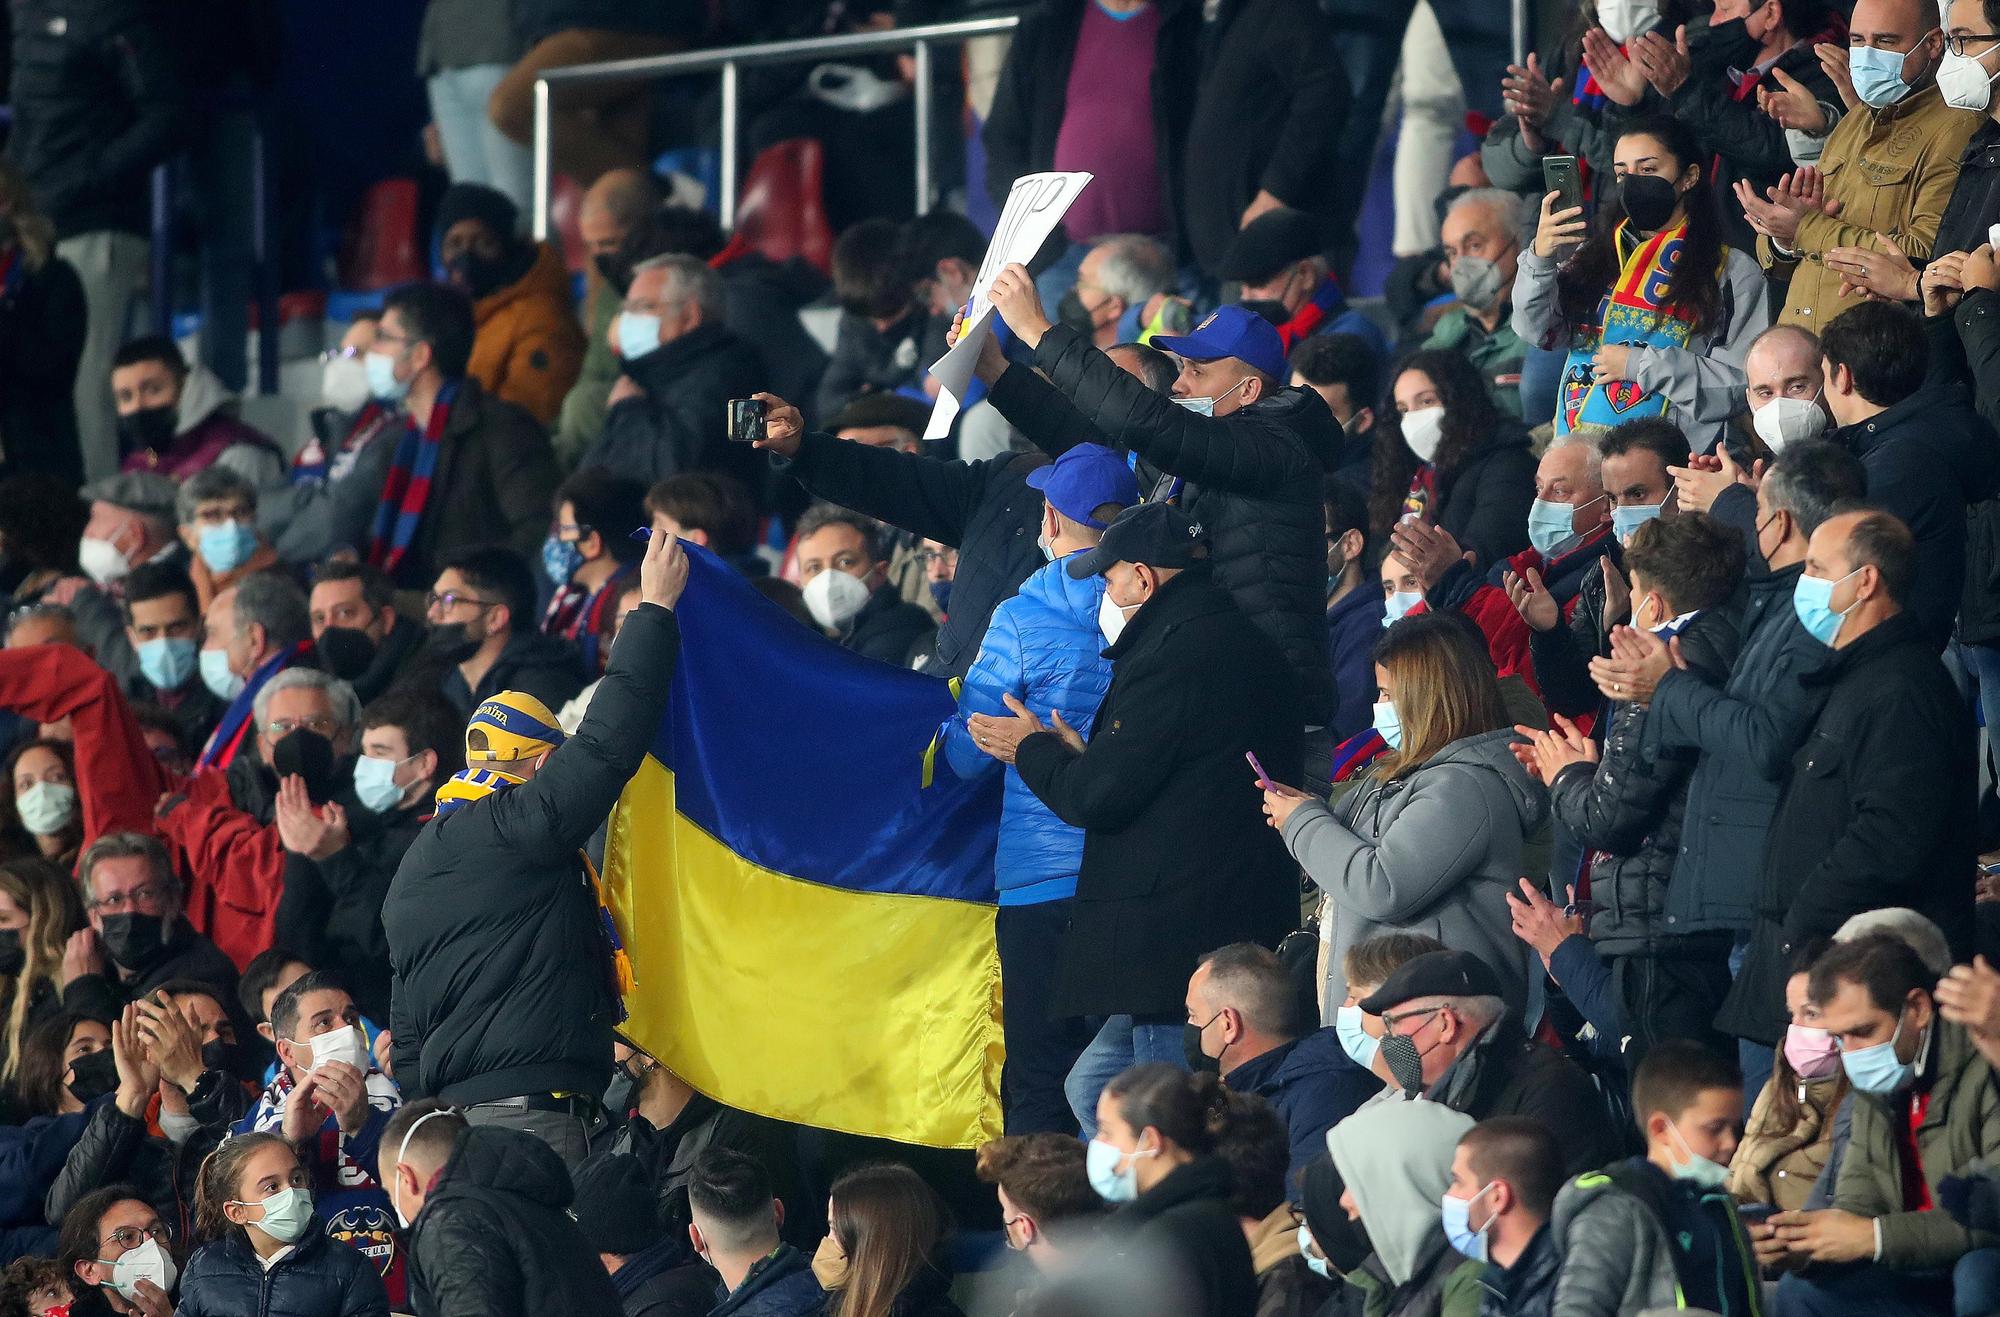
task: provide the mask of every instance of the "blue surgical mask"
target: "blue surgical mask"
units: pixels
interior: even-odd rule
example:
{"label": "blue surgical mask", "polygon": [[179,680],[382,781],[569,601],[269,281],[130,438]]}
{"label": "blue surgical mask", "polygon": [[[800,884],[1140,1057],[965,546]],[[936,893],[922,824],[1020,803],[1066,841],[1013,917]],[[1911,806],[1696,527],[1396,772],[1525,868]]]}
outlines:
{"label": "blue surgical mask", "polygon": [[583,553],[576,543],[562,540],[554,534],[545,539],[541,554],[542,566],[545,574],[552,584],[558,587],[566,585],[585,561]]}
{"label": "blue surgical mask", "polygon": [[1385,629],[1409,613],[1425,597],[1419,592],[1395,592],[1386,597],[1383,624]]}
{"label": "blue surgical mask", "polygon": [[401,799],[405,789],[394,782],[395,774],[408,759],[395,761],[364,756],[356,760],[353,776],[356,795],[360,802],[373,813],[383,814],[392,810]]}
{"label": "blue surgical mask", "polygon": [[627,362],[634,361],[658,349],[661,345],[660,335],[662,323],[660,316],[638,314],[627,311],[620,314],[617,332],[620,357]]}
{"label": "blue surgical mask", "polygon": [[370,395],[377,400],[386,403],[398,403],[409,393],[410,381],[398,380],[395,375],[395,358],[392,354],[372,352],[365,354],[364,361]]}
{"label": "blue surgical mask", "polygon": [[199,652],[198,665],[203,684],[218,698],[227,701],[233,701],[245,687],[245,679],[230,671],[227,651],[219,649],[204,649]]}
{"label": "blue surgical mask", "polygon": [[1392,702],[1386,700],[1375,703],[1373,707],[1373,726],[1391,750],[1399,750],[1403,742],[1403,733],[1398,714]]}
{"label": "blue surgical mask", "polygon": [[1703,1191],[1716,1191],[1726,1185],[1729,1175],[1728,1168],[1693,1151],[1676,1125],[1670,1122],[1668,1128],[1687,1161],[1672,1160],[1671,1173],[1674,1178],[1684,1181]]}
{"label": "blue surgical mask", "polygon": [[1046,562],[1054,562],[1058,557],[1047,534],[1038,535],[1037,545]]}
{"label": "blue surgical mask", "polygon": [[1871,108],[1882,109],[1898,103],[1914,89],[1901,77],[1906,52],[1887,51],[1870,47],[1850,47],[1848,51],[1849,73],[1858,97]]}
{"label": "blue surgical mask", "polygon": [[1528,520],[1528,528],[1531,544],[1545,559],[1553,557],[1557,548],[1575,536],[1574,519],[1576,513],[1601,501],[1609,495],[1600,495],[1583,504],[1575,505],[1536,498],[1531,507]]}
{"label": "blue surgical mask", "polygon": [[1651,505],[1632,505],[1615,507],[1612,514],[1613,532],[1621,544],[1626,543],[1639,526],[1660,516],[1664,506],[1664,502]]}
{"label": "blue surgical mask", "polygon": [[1447,1194],[1441,1198],[1441,1222],[1448,1242],[1459,1254],[1476,1261],[1486,1261],[1488,1254],[1488,1232],[1493,1220],[1492,1216],[1476,1231],[1470,1228],[1469,1215],[1472,1204],[1487,1192],[1495,1182],[1490,1182],[1468,1199],[1459,1199]]}
{"label": "blue surgical mask", "polygon": [[[1142,1149],[1127,1153],[1099,1139],[1093,1139],[1087,1149],[1086,1166],[1087,1176],[1093,1190],[1108,1203],[1120,1204],[1133,1201],[1138,1195],[1135,1163],[1138,1158],[1156,1155],[1154,1150]],[[1123,1170],[1118,1169],[1121,1159],[1125,1163]]]}
{"label": "blue surgical mask", "polygon": [[1323,1278],[1330,1280],[1335,1279],[1330,1263],[1325,1257],[1314,1252],[1317,1246],[1308,1225],[1300,1224],[1297,1230],[1297,1240],[1300,1253],[1310,1271]]}
{"label": "blue surgical mask", "polygon": [[253,526],[233,518],[223,523],[201,526],[197,538],[198,554],[210,572],[220,575],[234,571],[250,558],[257,548],[257,537]]}
{"label": "blue surgical mask", "polygon": [[1916,1062],[1902,1062],[1895,1049],[1903,1020],[1900,1014],[1892,1037],[1883,1043],[1841,1052],[1841,1061],[1850,1082],[1860,1092],[1876,1096],[1890,1096],[1908,1087],[1915,1080]]}
{"label": "blue surgical mask", "polygon": [[1847,610],[1835,611],[1830,606],[1831,597],[1837,586],[1859,572],[1859,567],[1836,581],[1802,574],[1795,585],[1794,607],[1797,617],[1808,633],[1825,645],[1832,647],[1842,627]]}
{"label": "blue surgical mask", "polygon": [[159,691],[178,690],[196,670],[198,644],[192,637],[157,637],[139,644],[136,651],[141,673],[147,682]]}
{"label": "blue surgical mask", "polygon": [[1362,1022],[1363,1012],[1359,1006],[1344,1005],[1336,1009],[1335,1028],[1338,1039],[1347,1056],[1364,1069],[1370,1068],[1381,1046],[1380,1039],[1366,1032]]}

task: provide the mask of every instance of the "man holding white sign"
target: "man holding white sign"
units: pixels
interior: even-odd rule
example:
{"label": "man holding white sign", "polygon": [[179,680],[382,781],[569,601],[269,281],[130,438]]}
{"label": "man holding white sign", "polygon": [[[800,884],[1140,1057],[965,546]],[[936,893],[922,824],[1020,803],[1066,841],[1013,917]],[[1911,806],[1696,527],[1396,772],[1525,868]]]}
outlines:
{"label": "man holding white sign", "polygon": [[[1209,529],[1215,579],[1255,623],[1280,646],[1303,691],[1300,723],[1307,730],[1307,780],[1323,784],[1331,746],[1323,730],[1335,701],[1324,624],[1325,546],[1319,484],[1340,431],[1324,401],[1313,391],[1286,387],[1285,353],[1274,328],[1255,314],[1234,306],[1220,308],[1184,337],[1156,337],[1153,345],[1177,357],[1182,367],[1170,398],[1155,394],[1070,327],[1051,324],[1026,267],[1012,262],[992,280],[988,298],[1010,330],[1033,355],[1033,363],[1110,444],[1134,452],[1182,484],[1175,499]],[[998,352],[981,351],[976,372],[991,385],[1013,370]]]}

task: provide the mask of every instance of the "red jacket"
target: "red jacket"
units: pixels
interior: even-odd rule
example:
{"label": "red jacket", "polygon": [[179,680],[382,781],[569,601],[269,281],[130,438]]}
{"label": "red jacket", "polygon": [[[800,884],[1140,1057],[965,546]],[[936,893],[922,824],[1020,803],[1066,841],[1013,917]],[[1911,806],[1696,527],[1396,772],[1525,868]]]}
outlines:
{"label": "red jacket", "polygon": [[[39,723],[70,718],[73,730],[84,847],[107,832],[132,831],[160,836],[168,845],[186,883],[185,911],[193,928],[211,938],[240,968],[272,942],[285,858],[275,825],[261,824],[232,804],[224,771],[210,768],[187,778],[170,774],[153,755],[114,678],[77,649],[62,644],[0,650],[0,706]],[[156,818],[156,806],[170,792],[187,797],[163,818]]]}

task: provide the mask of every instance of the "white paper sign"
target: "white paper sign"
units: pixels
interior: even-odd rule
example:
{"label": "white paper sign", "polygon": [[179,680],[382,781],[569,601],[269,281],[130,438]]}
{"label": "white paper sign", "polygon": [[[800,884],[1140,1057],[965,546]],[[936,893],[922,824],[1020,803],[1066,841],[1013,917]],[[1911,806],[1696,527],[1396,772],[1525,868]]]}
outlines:
{"label": "white paper sign", "polygon": [[930,374],[940,383],[940,391],[924,439],[944,438],[960,408],[960,400],[972,382],[976,361],[992,329],[993,309],[986,296],[996,275],[1009,263],[1025,263],[1033,257],[1093,176],[1086,172],[1049,172],[1023,176],[1015,180],[972,289],[964,328],[956,345],[930,367]]}

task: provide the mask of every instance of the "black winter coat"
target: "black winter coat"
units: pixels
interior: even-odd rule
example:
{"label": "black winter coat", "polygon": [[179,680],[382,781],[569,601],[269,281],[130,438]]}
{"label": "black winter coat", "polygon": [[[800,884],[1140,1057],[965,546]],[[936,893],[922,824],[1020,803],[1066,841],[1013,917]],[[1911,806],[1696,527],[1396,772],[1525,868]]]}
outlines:
{"label": "black winter coat", "polygon": [[745,398],[765,387],[765,375],[755,348],[723,326],[704,324],[638,359],[621,362],[621,370],[644,390],[644,396],[626,399],[609,408],[600,437],[579,462],[579,467],[600,466],[647,486],[686,471],[720,472],[737,478],[755,495],[765,466],[754,447],[729,441],[726,404],[732,398]]}
{"label": "black winter coat", "polygon": [[[1750,181],[1759,196],[1795,168],[1783,129],[1758,107],[1755,96],[1740,101],[1734,94],[1731,70],[1751,68],[1757,62],[1757,47],[1740,21],[1713,28],[1688,26],[1690,76],[1666,103],[1672,114],[1694,132],[1704,151],[1715,153],[1715,187],[1730,190],[1738,180]],[[1806,88],[1818,100],[1833,105],[1841,104],[1809,40],[1782,53],[1773,66]],[[1725,241],[1736,250],[1754,251],[1756,235],[1744,219],[1741,207],[1723,207]],[[1658,106],[1651,96],[1631,113],[1608,104],[1613,124],[1639,118],[1641,109],[1651,112]],[[1775,92],[1784,88],[1768,69],[1758,85]]]}
{"label": "black winter coat", "polygon": [[[1966,576],[1960,611],[1960,639],[1967,643],[1990,644],[2000,640],[2000,499],[1990,498],[1974,502],[1968,513]],[[1965,296],[1951,317],[1966,365],[1965,376],[1973,387],[1976,406],[1990,425],[2000,429],[2000,295],[1980,288]],[[1995,199],[1995,218],[2000,220],[2000,198]]]}
{"label": "black winter coat", "polygon": [[1136,612],[1108,655],[1113,675],[1084,754],[1074,754],[1053,734],[1030,735],[1017,749],[1016,767],[1024,782],[1063,822],[1086,830],[1077,892],[1056,975],[1051,1015],[1173,1016],[1184,1009],[1186,981],[1202,954],[1234,941],[1254,941],[1273,948],[1298,920],[1297,867],[1263,816],[1253,774],[1245,772],[1245,751],[1254,751],[1277,781],[1299,781],[1303,753],[1293,680],[1276,648],[1248,621],[1202,568],[1176,575]]}
{"label": "black winter coat", "polygon": [[975,463],[950,461],[844,441],[823,433],[807,432],[793,460],[779,463],[815,496],[847,507],[917,535],[958,548],[960,556],[946,619],[938,629],[928,674],[963,677],[977,655],[994,609],[1045,563],[1037,543],[1044,505],[1041,493],[1026,485],[1027,474],[1046,463],[1039,454],[1015,454]]}
{"label": "black winter coat", "polygon": [[[1607,956],[1656,955],[1672,951],[1673,934],[1666,922],[1668,888],[1677,857],[1688,782],[1699,755],[1689,748],[1660,752],[1647,739],[1648,706],[1617,701],[1604,736],[1600,764],[1574,763],[1561,771],[1550,788],[1553,813],[1587,849],[1601,852],[1591,867],[1591,896],[1598,909],[1590,920],[1589,935],[1597,950]],[[1739,636],[1725,611],[1708,608],[1692,619],[1678,636],[1691,675],[1713,687],[1721,687],[1737,654]]]}
{"label": "black winter coat", "polygon": [[567,1167],[547,1144],[532,1134],[498,1127],[472,1126],[459,1137],[450,1159],[413,1223],[409,1235],[409,1273],[417,1317],[606,1317],[624,1310],[612,1280],[569,1212],[575,1194]]}
{"label": "black winter coat", "polygon": [[1257,1309],[1258,1291],[1248,1245],[1230,1200],[1232,1184],[1228,1166],[1217,1157],[1205,1157],[1177,1168],[1144,1193],[1118,1210],[1107,1227],[1107,1245],[1139,1258],[1143,1268],[1180,1267],[1175,1291],[1187,1299],[1180,1311],[1191,1317],[1247,1317]]}
{"label": "black winter coat", "polygon": [[1310,389],[1286,389],[1221,418],[1202,417],[1178,406],[1124,371],[1070,327],[1059,325],[1046,332],[1035,352],[1035,364],[1113,446],[1136,452],[1158,469],[1188,482],[1179,503],[1208,533],[1215,584],[1228,591],[1241,611],[1278,645],[1297,680],[1299,701],[1291,712],[1301,727],[1326,725],[1335,705],[1325,626],[1325,522],[1319,490],[1340,429],[1322,399]]}
{"label": "black winter coat", "polygon": [[115,1019],[127,1003],[174,979],[191,979],[214,985],[225,1007],[235,1008],[238,975],[234,964],[209,939],[189,927],[184,919],[178,920],[160,961],[128,981],[120,978],[114,966],[104,974],[86,974],[70,982],[63,991],[63,1008],[107,1021]]}
{"label": "black winter coat", "polygon": [[597,899],[578,854],[641,764],[663,716],[677,659],[679,626],[670,610],[644,603],[624,621],[606,673],[580,728],[530,781],[431,819],[406,853],[381,912],[392,965],[392,1021],[396,1076],[405,1096],[434,1095],[458,1105],[553,1091],[601,1093],[609,1078],[616,992]]}
{"label": "black winter coat", "polygon": [[1657,685],[1646,722],[1646,739],[1664,755],[1690,749],[1700,753],[1688,786],[1678,857],[1667,893],[1667,923],[1678,934],[1719,929],[1746,931],[1754,918],[1754,897],[1763,872],[1766,839],[1793,754],[1802,743],[1825,700],[1826,685],[1801,679],[1831,663],[1834,653],[1804,630],[1794,610],[1793,595],[1803,565],[1795,565],[1751,579],[1739,628],[1743,643],[1726,685],[1720,689],[1693,674],[1670,670]]}
{"label": "black winter coat", "polygon": [[780,264],[752,250],[729,260],[717,269],[723,283],[725,325],[752,348],[759,358],[761,387],[806,408],[815,401],[816,388],[827,367],[829,355],[804,327],[798,312],[826,292],[827,280],[798,257]]}
{"label": "black winter coat", "polygon": [[333,970],[348,987],[361,1013],[373,1020],[387,1020],[391,1007],[391,972],[388,946],[382,927],[382,908],[398,866],[432,811],[428,797],[413,808],[379,816],[349,801],[347,810],[352,840],[342,850],[319,862],[289,850],[285,857],[284,886],[276,913],[275,942],[294,951],[316,967]]}
{"label": "black winter coat", "polygon": [[91,1106],[90,1119],[43,1199],[47,1221],[58,1223],[78,1199],[107,1184],[129,1183],[139,1190],[142,1198],[185,1239],[194,1223],[194,1188],[200,1164],[229,1131],[217,1109],[190,1101],[190,1112],[205,1125],[180,1146],[149,1133],[146,1122],[127,1116],[116,1106],[115,1097],[103,1097]]}
{"label": "black winter coat", "polygon": [[174,56],[176,45],[157,7],[143,0],[16,0],[12,5],[12,128],[6,151],[26,176],[44,212],[54,220],[61,238],[107,229],[143,234],[149,223],[150,172],[176,149],[181,105],[180,80]]}
{"label": "black winter coat", "polygon": [[1489,568],[1528,547],[1527,518],[1534,496],[1534,478],[1537,462],[1526,433],[1517,422],[1502,418],[1490,440],[1468,458],[1462,466],[1439,481],[1438,505],[1434,510],[1435,523],[1453,535],[1462,548],[1474,550],[1481,568]]}
{"label": "black winter coat", "polygon": [[1183,251],[1205,270],[1215,270],[1241,224],[1242,212],[1262,189],[1292,208],[1324,216],[1347,175],[1336,149],[1353,98],[1329,22],[1311,0],[1222,0],[1199,34],[1200,69],[1197,83],[1174,89],[1173,95],[1194,97],[1184,151],[1180,215]]}
{"label": "black winter coat", "polygon": [[1519,1032],[1518,1027],[1503,1019],[1495,1023],[1424,1095],[1480,1121],[1499,1116],[1525,1116],[1539,1119],[1558,1135],[1564,1151],[1564,1174],[1573,1175],[1605,1165],[1624,1151],[1606,1105],[1591,1079],[1562,1053]]}
{"label": "black winter coat", "polygon": [[795,1132],[789,1125],[723,1105],[698,1092],[665,1128],[656,1128],[645,1116],[634,1113],[612,1142],[612,1152],[633,1155],[643,1167],[669,1235],[685,1247],[691,1215],[688,1192],[696,1159],[709,1148],[725,1148],[751,1157],[766,1169],[774,1196],[785,1205],[785,1222],[780,1234],[792,1242],[817,1245],[807,1225],[813,1218],[801,1188]]}
{"label": "black winter coat", "polygon": [[1545,1225],[1539,1229],[1511,1267],[1503,1268],[1489,1262],[1481,1280],[1483,1292],[1479,1317],[1551,1317],[1561,1260],[1549,1228]]}
{"label": "black winter coat", "polygon": [[2000,219],[2000,126],[1983,116],[1979,127],[1975,130],[1961,158],[1959,175],[1944,212],[1931,250],[1937,255],[1972,250],[1988,241],[1988,227]]}
{"label": "black winter coat", "polygon": [[1951,635],[1965,576],[1968,507],[2000,492],[2000,438],[1956,389],[1925,388],[1868,420],[1835,431],[1834,437],[1858,456],[1867,472],[1868,502],[1899,517],[1915,535],[1917,570],[1908,610],[1936,650],[1941,652]]}
{"label": "black winter coat", "polygon": [[1793,763],[1771,827],[1749,951],[1716,1023],[1730,1033],[1773,1046],[1785,1031],[1784,985],[1793,952],[1814,937],[1831,937],[1846,919],[1867,909],[1905,905],[1932,919],[1946,935],[1956,961],[1972,953],[1974,864],[1977,851],[1975,734],[1949,676],[1911,613],[1892,617],[1836,653],[1832,664],[1805,680],[1826,687],[1826,703]]}
{"label": "black winter coat", "polygon": [[833,354],[818,385],[816,404],[821,422],[830,421],[845,405],[870,392],[890,392],[919,383],[931,365],[943,355],[949,319],[931,316],[922,308],[913,308],[885,331],[878,330],[868,318],[846,310],[840,315]]}
{"label": "black winter coat", "polygon": [[25,273],[11,294],[0,287],[0,457],[8,474],[42,473],[72,487],[82,484],[83,469],[73,402],[74,383],[85,337],[86,313],[83,290],[75,268],[53,254],[39,270]]}
{"label": "black winter coat", "polygon": [[558,710],[581,690],[587,681],[577,649],[565,641],[534,630],[520,630],[512,635],[495,663],[482,678],[477,689],[470,689],[455,664],[442,672],[440,691],[461,719],[469,717],[478,704],[500,692],[512,689],[532,694],[553,710]]}
{"label": "black winter coat", "polygon": [[[1589,659],[1608,654],[1610,625],[1605,618],[1607,603],[1605,580],[1600,560],[1606,557],[1622,571],[1622,550],[1613,536],[1606,536],[1603,551],[1590,557],[1583,570],[1572,577],[1574,605],[1563,624],[1546,631],[1529,630],[1529,646],[1537,688],[1547,709],[1574,718],[1598,712],[1604,700],[1589,674]],[[1559,591],[1556,597],[1566,603]]]}
{"label": "black winter coat", "polygon": [[[1066,113],[1066,95],[1083,14],[1091,0],[1049,0],[1022,13],[996,85],[982,137],[986,155],[985,183],[994,205],[1003,206],[1015,179],[1054,168],[1055,145]],[[1163,5],[1148,87],[1152,106],[1156,157],[1161,171],[1163,214],[1174,215],[1181,195],[1182,154],[1192,102],[1188,92],[1195,84],[1201,6],[1188,0],[1171,0]]]}
{"label": "black winter coat", "polygon": [[386,1317],[389,1310],[386,1292],[374,1266],[357,1250],[330,1242],[320,1221],[314,1218],[296,1249],[266,1270],[239,1230],[198,1250],[189,1261],[175,1304],[176,1317]]}
{"label": "black winter coat", "polygon": [[917,605],[905,601],[893,584],[885,584],[874,592],[858,614],[840,629],[839,642],[847,648],[866,657],[907,669],[933,649],[937,625],[930,614]]}

